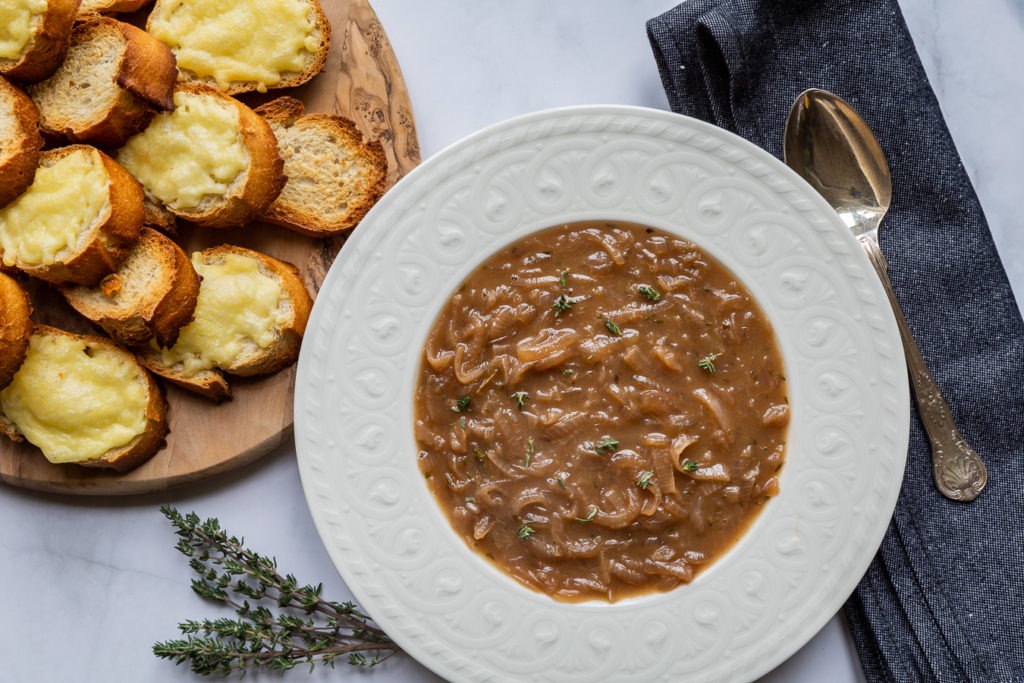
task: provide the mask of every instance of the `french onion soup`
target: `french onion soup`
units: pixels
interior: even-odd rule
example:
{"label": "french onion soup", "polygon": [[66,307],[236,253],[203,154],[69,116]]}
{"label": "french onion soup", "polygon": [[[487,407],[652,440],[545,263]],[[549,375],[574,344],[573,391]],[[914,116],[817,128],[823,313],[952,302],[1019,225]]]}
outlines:
{"label": "french onion soup", "polygon": [[559,601],[615,600],[684,585],[733,545],[779,488],[789,414],[783,365],[771,325],[750,294],[729,270],[692,243],[672,235],[631,224],[593,222],[553,228],[524,237],[485,260],[452,294],[427,337],[415,392],[415,429],[421,472],[455,531],[477,552],[514,579]]}

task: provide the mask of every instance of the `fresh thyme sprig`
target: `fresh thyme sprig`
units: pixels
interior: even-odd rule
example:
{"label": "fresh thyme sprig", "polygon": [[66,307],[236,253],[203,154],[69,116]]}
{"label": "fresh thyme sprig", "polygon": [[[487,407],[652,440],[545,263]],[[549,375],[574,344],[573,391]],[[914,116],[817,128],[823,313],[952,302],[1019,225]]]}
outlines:
{"label": "fresh thyme sprig", "polygon": [[178,627],[185,638],[155,643],[153,649],[154,655],[181,664],[188,662],[194,674],[228,676],[233,671],[245,672],[254,669],[290,670],[300,664],[333,666],[339,657],[353,666],[372,667],[398,651],[398,646],[351,602],[337,603],[320,598],[322,585],[299,586],[294,576],[279,574],[275,559],[257,554],[244,546],[244,540],[229,535],[214,517],[202,522],[194,512],[183,516],[175,508],[166,505],[160,508],[180,537],[176,549],[190,559],[189,564],[198,576],[192,583],[192,590],[202,597],[230,606],[239,617],[184,621]]}

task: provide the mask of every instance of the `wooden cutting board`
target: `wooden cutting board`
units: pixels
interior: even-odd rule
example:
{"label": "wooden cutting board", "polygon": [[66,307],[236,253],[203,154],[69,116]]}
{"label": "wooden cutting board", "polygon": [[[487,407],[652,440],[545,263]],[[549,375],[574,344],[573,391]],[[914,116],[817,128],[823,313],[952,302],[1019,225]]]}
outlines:
{"label": "wooden cutting board", "polygon": [[[34,446],[0,441],[0,481],[42,491],[92,495],[131,494],[156,491],[196,481],[249,464],[292,435],[295,370],[294,366],[270,377],[250,380],[232,379],[233,399],[219,405],[169,385],[167,391],[171,432],[165,448],[146,464],[125,474],[50,464]],[[368,137],[380,139],[388,156],[390,187],[420,161],[411,103],[398,64],[384,30],[368,0],[321,0],[332,27],[332,45],[324,72],[298,88],[239,98],[254,106],[283,93],[303,100],[307,112],[335,113],[354,119]],[[262,251],[300,267],[310,291],[315,294],[344,239],[314,240],[277,227],[254,224],[238,230],[216,231],[198,228],[182,230],[181,241],[187,253],[221,243],[235,243]],[[38,322],[83,332],[91,328],[43,285],[31,287]]]}

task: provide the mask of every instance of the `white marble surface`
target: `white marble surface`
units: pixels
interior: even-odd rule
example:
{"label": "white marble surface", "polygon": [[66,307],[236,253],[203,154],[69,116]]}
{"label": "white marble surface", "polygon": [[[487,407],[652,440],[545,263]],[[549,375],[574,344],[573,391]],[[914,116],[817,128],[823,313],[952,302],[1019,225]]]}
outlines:
{"label": "white marble surface", "polygon": [[[325,595],[339,600],[348,597],[313,528],[299,482],[292,445],[288,443],[248,469],[170,493],[123,499],[84,499],[44,495],[0,485],[0,682],[15,683],[90,681],[185,681],[197,678],[184,669],[151,656],[152,642],[177,636],[176,623],[187,618],[227,615],[191,594],[187,562],[173,548],[175,540],[157,507],[164,502],[220,519],[225,526],[306,582],[323,582]],[[644,29],[645,20],[673,6],[676,0],[596,0],[586,3],[586,18],[577,17],[583,4],[538,0],[374,0],[373,4],[398,55],[413,101],[424,158],[481,127],[519,113],[561,105],[609,102],[667,108]],[[1018,0],[901,0],[901,4],[961,154],[977,190],[1019,300],[1024,302],[1024,231],[1016,205],[1022,190],[1019,158],[1024,151],[1024,129],[1017,120],[1024,109],[1024,5]],[[836,617],[798,653],[762,680],[773,683],[854,682],[863,678],[842,620]],[[349,675],[351,680],[412,683],[440,680],[403,655],[367,675],[346,671],[314,673],[314,681]],[[285,677],[306,681],[305,671],[294,671]],[[275,674],[249,676],[256,681],[280,678]]]}

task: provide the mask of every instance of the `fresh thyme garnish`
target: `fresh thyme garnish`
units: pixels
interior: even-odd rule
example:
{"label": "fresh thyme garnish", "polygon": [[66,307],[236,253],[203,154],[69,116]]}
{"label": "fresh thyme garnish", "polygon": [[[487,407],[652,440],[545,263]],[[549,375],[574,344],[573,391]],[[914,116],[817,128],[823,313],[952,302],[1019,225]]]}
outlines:
{"label": "fresh thyme garnish", "polygon": [[599,452],[611,452],[616,450],[619,445],[619,441],[605,436],[600,443],[594,445],[595,450]]}
{"label": "fresh thyme garnish", "polygon": [[559,280],[560,286],[564,288],[567,283],[567,278],[571,268],[566,268],[561,272]]}
{"label": "fresh thyme garnish", "polygon": [[714,362],[721,354],[711,353],[698,361],[698,366],[702,369],[710,373],[714,373],[716,370]]}
{"label": "fresh thyme garnish", "polygon": [[574,375],[575,371],[570,368],[566,368],[568,369],[563,370],[563,375],[570,376]]}
{"label": "fresh thyme garnish", "polygon": [[[400,648],[354,604],[331,602],[321,598],[322,585],[299,586],[293,575],[280,576],[275,559],[260,555],[244,547],[244,540],[228,535],[215,518],[202,521],[193,513],[182,516],[174,507],[164,506],[160,510],[170,521],[180,539],[175,548],[190,559],[189,564],[199,577],[191,582],[193,591],[202,597],[231,607],[239,617],[184,621],[177,627],[186,638],[155,643],[152,651],[157,657],[171,660],[178,664],[189,663],[192,672],[202,675],[218,674],[224,677],[235,671],[245,672],[256,669],[287,670],[306,663],[312,669],[318,664],[333,668],[338,658],[354,666],[371,667],[386,659]],[[268,605],[277,608],[276,615]]]}
{"label": "fresh thyme garnish", "polygon": [[654,472],[649,470],[640,473],[636,481],[637,486],[645,490],[650,486],[652,478],[654,477]]}
{"label": "fresh thyme garnish", "polygon": [[597,506],[591,505],[589,509],[588,514],[585,518],[575,518],[576,521],[584,523],[588,523],[592,521],[596,515],[598,511]]}
{"label": "fresh thyme garnish", "polygon": [[516,401],[517,408],[521,411],[524,407],[527,401],[531,399],[528,393],[524,391],[519,391],[511,394],[510,397]]}
{"label": "fresh thyme garnish", "polygon": [[535,453],[535,446],[533,437],[532,436],[528,438],[524,467],[529,468],[531,463],[532,457]]}
{"label": "fresh thyme garnish", "polygon": [[605,318],[604,325],[612,335],[617,336],[621,336],[622,332],[621,328],[614,322],[609,318]]}
{"label": "fresh thyme garnish", "polygon": [[517,536],[520,540],[524,540],[535,534],[535,530],[531,527],[531,522],[524,521],[519,525],[517,532]]}
{"label": "fresh thyme garnish", "polygon": [[558,298],[555,302],[552,307],[555,311],[555,316],[557,317],[562,313],[569,310],[576,302],[563,293]]}
{"label": "fresh thyme garnish", "polygon": [[640,285],[638,288],[639,293],[650,301],[655,302],[659,301],[661,298],[660,292],[654,287],[647,285]]}
{"label": "fresh thyme garnish", "polygon": [[554,478],[556,483],[563,489],[565,489],[566,485],[564,479],[561,477],[557,477],[557,476]]}
{"label": "fresh thyme garnish", "polygon": [[452,407],[453,412],[461,413],[468,412],[472,400],[472,396],[466,395],[458,399],[458,401]]}
{"label": "fresh thyme garnish", "polygon": [[700,464],[698,462],[690,460],[685,460],[682,464],[682,470],[686,472],[695,472],[700,468]]}

